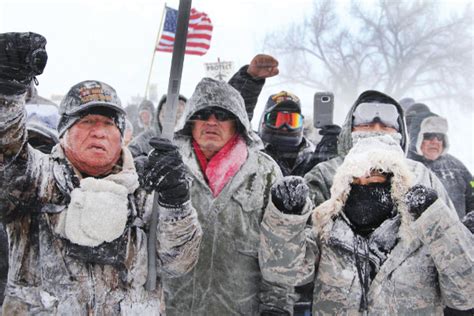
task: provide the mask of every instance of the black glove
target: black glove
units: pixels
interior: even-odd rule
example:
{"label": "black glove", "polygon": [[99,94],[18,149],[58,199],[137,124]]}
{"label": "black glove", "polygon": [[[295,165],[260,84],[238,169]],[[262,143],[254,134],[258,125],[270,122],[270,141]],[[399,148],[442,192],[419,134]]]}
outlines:
{"label": "black glove", "polygon": [[188,169],[184,164],[176,146],[172,144],[169,140],[157,137],[153,137],[150,141],[150,145],[155,149],[150,152],[148,157],[148,161],[145,166],[144,175],[142,182],[143,187],[149,192],[154,190],[158,196],[158,200],[162,206],[169,207],[177,207],[189,200],[190,196],[189,190],[190,184],[190,178]]}
{"label": "black glove", "polygon": [[417,184],[410,189],[406,194],[404,200],[408,207],[408,211],[411,213],[415,220],[419,218],[423,212],[437,200],[438,196],[436,191],[432,189],[419,184]]}
{"label": "black glove", "polygon": [[470,231],[470,232],[474,234],[474,211],[471,211],[463,217],[462,222]]}
{"label": "black glove", "polygon": [[20,94],[25,93],[31,82],[35,76],[42,73],[47,61],[47,54],[45,49],[46,39],[41,35],[30,32],[22,33],[13,32],[9,33],[0,33],[0,93],[7,95]]}
{"label": "black glove", "polygon": [[328,160],[338,155],[337,144],[338,140],[338,136],[341,130],[341,128],[337,125],[327,125],[322,128],[319,132],[320,135],[323,135],[323,137],[316,147],[313,157],[318,163]]}
{"label": "black glove", "polygon": [[290,214],[301,215],[306,202],[306,200],[309,194],[309,189],[305,182],[303,178],[298,176],[288,176],[281,179],[274,183],[271,189],[272,201],[277,208],[282,212],[286,214]]}

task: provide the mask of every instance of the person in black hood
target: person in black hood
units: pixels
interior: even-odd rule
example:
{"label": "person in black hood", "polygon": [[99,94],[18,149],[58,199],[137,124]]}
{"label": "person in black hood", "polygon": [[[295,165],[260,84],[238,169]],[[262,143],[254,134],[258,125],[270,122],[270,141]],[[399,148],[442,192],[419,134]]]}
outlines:
{"label": "person in black hood", "polygon": [[301,104],[299,98],[290,92],[282,91],[269,97],[259,125],[259,134],[265,146],[264,152],[268,154],[277,162],[285,176],[290,175],[295,175],[302,176],[314,166],[313,159],[313,154],[315,147],[307,138],[303,136],[303,123],[304,117],[301,112]]}

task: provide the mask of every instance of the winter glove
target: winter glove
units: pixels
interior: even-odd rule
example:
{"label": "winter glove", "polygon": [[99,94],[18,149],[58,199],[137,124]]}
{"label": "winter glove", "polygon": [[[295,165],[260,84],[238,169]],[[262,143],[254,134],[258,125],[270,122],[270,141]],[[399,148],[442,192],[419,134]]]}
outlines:
{"label": "winter glove", "polygon": [[408,211],[411,213],[415,220],[419,218],[423,212],[437,200],[438,196],[436,191],[432,189],[419,184],[417,184],[410,189],[406,194],[404,200],[408,207]]}
{"label": "winter glove", "polygon": [[327,125],[322,128],[319,132],[320,135],[323,135],[323,137],[317,146],[313,155],[313,159],[317,160],[317,163],[325,161],[337,156],[338,152],[337,151],[337,146],[338,136],[341,130],[341,128],[337,125]]}
{"label": "winter glove", "polygon": [[167,207],[177,207],[189,200],[190,196],[189,190],[190,182],[190,178],[188,169],[184,164],[176,146],[172,144],[169,140],[163,138],[153,137],[150,141],[150,145],[154,148],[150,153],[144,169],[143,186],[149,192],[156,191],[160,205]]}
{"label": "winter glove", "polygon": [[263,79],[271,77],[278,75],[279,71],[278,66],[278,61],[273,57],[269,55],[261,54],[257,54],[252,60],[247,69],[247,73],[254,79]]}
{"label": "winter glove", "polygon": [[305,182],[303,178],[298,176],[288,176],[281,179],[274,183],[271,189],[272,201],[275,206],[283,213],[288,214],[301,215],[306,202],[306,200],[309,194],[309,189]]}
{"label": "winter glove", "polygon": [[9,33],[4,33],[0,34],[0,93],[8,95],[25,93],[34,77],[42,73],[47,61],[47,54],[45,49],[46,39],[41,35],[30,32],[22,33],[13,32]]}
{"label": "winter glove", "polygon": [[472,233],[474,234],[474,211],[471,211],[463,217],[462,222],[471,232]]}

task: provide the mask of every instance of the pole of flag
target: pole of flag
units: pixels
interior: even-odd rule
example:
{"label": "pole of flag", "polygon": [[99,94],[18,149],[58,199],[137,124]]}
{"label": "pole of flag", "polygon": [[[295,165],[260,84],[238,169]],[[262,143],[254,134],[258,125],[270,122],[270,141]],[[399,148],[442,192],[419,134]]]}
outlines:
{"label": "pole of flag", "polygon": [[[164,116],[162,133],[161,137],[165,138],[172,141],[176,117],[179,93],[185,53],[189,22],[192,0],[180,0],[178,12],[176,35],[174,43],[168,88],[167,98],[164,107]],[[158,202],[158,195],[155,191],[148,238],[148,270],[147,281],[144,287],[149,291],[153,291],[156,287],[157,269],[156,246],[156,240],[159,211],[160,206]]]}
{"label": "pole of flag", "polygon": [[148,90],[150,82],[153,67],[155,54],[156,54],[156,49],[163,27],[163,20],[167,7],[165,2],[162,12],[162,16],[161,17],[159,31],[158,29],[157,35],[153,49],[153,52],[150,67],[145,89],[144,98],[147,99],[148,95]]}

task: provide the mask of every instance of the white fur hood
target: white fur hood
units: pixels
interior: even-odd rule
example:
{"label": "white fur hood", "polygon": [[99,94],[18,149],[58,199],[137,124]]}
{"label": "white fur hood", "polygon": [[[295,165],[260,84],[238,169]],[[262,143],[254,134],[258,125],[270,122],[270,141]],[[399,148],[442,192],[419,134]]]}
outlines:
{"label": "white fur hood", "polygon": [[361,139],[353,146],[336,172],[331,189],[331,198],[316,208],[313,214],[313,222],[317,233],[325,239],[331,230],[335,217],[342,212],[350,191],[353,180],[355,178],[368,176],[372,170],[378,170],[387,173],[394,174],[391,178],[391,190],[392,198],[402,218],[402,229],[407,226],[412,217],[407,213],[407,208],[403,200],[404,195],[412,185],[413,181],[413,176],[407,164],[403,151],[398,143],[391,137],[387,135],[378,136]]}

